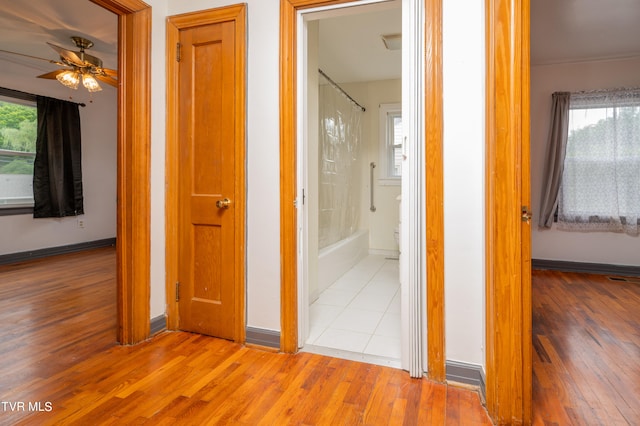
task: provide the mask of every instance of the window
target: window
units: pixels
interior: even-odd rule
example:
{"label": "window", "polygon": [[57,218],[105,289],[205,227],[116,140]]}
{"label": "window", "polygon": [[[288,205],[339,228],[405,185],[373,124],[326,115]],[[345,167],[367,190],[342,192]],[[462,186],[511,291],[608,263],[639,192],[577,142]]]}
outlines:
{"label": "window", "polygon": [[637,235],[640,215],[640,91],[618,91],[580,94],[571,94],[569,109],[569,128],[558,208],[558,222],[560,228],[590,231],[614,231]]}
{"label": "window", "polygon": [[379,182],[384,185],[400,185],[402,159],[402,116],[400,104],[380,104],[380,175]]}
{"label": "window", "polygon": [[35,156],[35,149],[37,130],[37,109],[34,101],[16,99],[5,96],[0,96],[0,214],[11,214],[31,212],[33,205],[33,167]]}

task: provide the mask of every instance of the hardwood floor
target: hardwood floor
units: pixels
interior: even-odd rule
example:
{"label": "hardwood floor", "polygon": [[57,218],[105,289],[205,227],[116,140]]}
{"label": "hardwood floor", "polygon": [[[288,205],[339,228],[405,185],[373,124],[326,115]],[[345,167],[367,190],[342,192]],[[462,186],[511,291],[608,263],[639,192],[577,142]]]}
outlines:
{"label": "hardwood floor", "polygon": [[[0,425],[29,424],[319,424],[491,424],[475,392],[409,378],[403,371],[304,353],[288,355],[252,349],[218,339],[182,332],[165,332],[137,346],[116,346],[115,250],[108,248],[0,267]],[[533,271],[534,424],[584,425],[640,424],[640,280],[628,282],[612,281],[605,276],[547,271]]]}
{"label": "hardwood floor", "polygon": [[533,320],[533,411],[535,424],[583,425],[640,425],[640,278],[629,278],[629,282],[613,281],[602,275],[540,271],[534,271],[532,280]]}
{"label": "hardwood floor", "polygon": [[43,259],[12,265],[0,265],[0,360],[0,397],[6,402],[9,394],[16,396],[34,379],[44,378],[60,372],[74,365],[79,361],[108,349],[116,344],[116,289],[115,278],[116,268],[114,247],[95,250]]}
{"label": "hardwood floor", "polygon": [[115,346],[115,254],[113,249],[103,249],[0,268],[0,351],[2,358],[0,365],[0,425],[87,424],[191,424],[262,424],[269,425],[292,424],[320,425],[333,424],[483,425],[491,422],[474,391],[409,378],[407,373],[399,370],[305,353],[290,355],[257,350],[214,338],[182,332],[165,332],[137,346]]}

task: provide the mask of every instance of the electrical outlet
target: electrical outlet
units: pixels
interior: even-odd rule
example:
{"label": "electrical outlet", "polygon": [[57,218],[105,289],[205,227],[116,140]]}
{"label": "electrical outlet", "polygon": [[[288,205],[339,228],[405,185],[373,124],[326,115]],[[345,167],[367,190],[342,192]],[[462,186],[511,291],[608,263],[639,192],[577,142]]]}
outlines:
{"label": "electrical outlet", "polygon": [[78,227],[80,228],[84,228],[85,226],[84,220],[80,219],[78,219],[77,224],[78,222]]}

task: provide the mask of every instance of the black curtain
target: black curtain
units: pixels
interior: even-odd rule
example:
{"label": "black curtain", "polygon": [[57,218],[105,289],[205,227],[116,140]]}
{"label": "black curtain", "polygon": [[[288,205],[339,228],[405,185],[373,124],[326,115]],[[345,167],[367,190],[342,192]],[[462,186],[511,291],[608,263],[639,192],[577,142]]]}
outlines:
{"label": "black curtain", "polygon": [[46,97],[38,96],[37,101],[37,117],[38,125],[34,166],[33,188],[34,192],[34,218],[61,217],[84,214],[83,201],[81,159],[81,143],[80,120],[78,105],[74,103]]}

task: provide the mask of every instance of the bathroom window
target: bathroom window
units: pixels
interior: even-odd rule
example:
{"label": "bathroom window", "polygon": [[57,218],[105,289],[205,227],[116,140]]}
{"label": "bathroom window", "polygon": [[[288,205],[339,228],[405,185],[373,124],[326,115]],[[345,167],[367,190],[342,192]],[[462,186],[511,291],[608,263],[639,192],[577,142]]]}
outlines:
{"label": "bathroom window", "polygon": [[402,160],[402,117],[401,106],[398,102],[391,104],[380,104],[380,154],[379,183],[383,185],[400,185]]}

